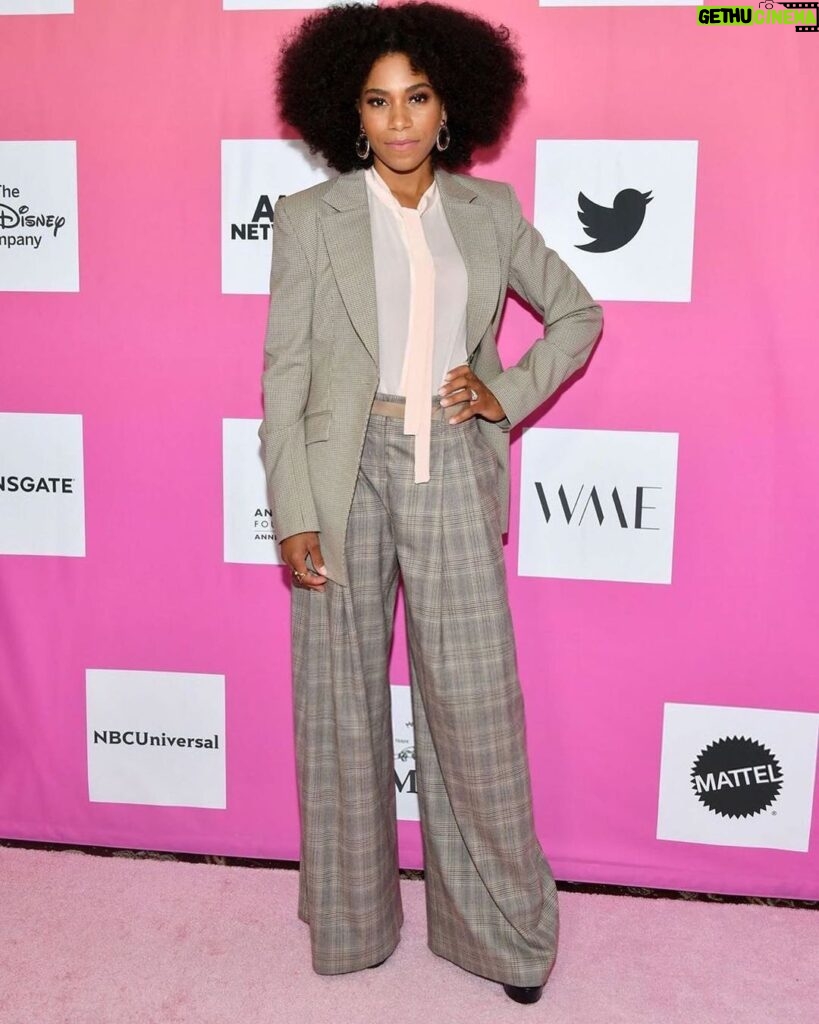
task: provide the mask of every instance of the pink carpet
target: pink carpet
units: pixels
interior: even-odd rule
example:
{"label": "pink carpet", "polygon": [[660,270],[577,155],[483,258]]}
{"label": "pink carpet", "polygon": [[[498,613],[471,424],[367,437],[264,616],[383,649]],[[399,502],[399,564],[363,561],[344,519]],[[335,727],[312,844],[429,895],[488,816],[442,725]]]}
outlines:
{"label": "pink carpet", "polygon": [[819,1022],[819,911],[560,892],[561,940],[557,962],[541,1001],[529,1007],[511,1002],[496,983],[478,978],[433,955],[426,946],[423,882],[401,881],[406,918],[399,947],[382,967],[342,976],[320,977],[310,969],[308,927],[296,918],[297,875],[294,871],[215,866],[0,847],[0,1023],[5,1024],[256,1024],[260,1022],[343,1024],[402,1022],[409,1024],[498,1024],[521,1020],[576,1024],[812,1024]]}

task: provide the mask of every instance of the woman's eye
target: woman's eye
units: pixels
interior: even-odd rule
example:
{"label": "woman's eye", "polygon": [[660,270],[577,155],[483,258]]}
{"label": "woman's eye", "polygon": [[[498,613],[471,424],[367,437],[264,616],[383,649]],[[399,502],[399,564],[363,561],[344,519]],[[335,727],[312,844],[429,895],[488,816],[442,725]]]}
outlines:
{"label": "woman's eye", "polygon": [[[366,101],[368,105],[375,107],[379,107],[386,102],[383,97],[371,97]],[[418,100],[424,103],[429,99],[429,95],[424,93],[417,93],[419,94],[414,94],[409,98],[412,100]]]}

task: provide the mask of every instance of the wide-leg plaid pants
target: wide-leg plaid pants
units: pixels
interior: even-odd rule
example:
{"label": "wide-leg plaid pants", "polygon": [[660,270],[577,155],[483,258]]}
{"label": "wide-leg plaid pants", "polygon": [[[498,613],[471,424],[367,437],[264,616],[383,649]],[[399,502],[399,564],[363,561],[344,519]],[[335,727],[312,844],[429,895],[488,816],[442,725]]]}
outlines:
{"label": "wide-leg plaid pants", "polygon": [[[313,970],[324,975],[363,969],[387,957],[398,943],[403,916],[399,887],[394,769],[388,663],[399,571],[403,579],[416,754],[416,776],[424,851],[428,946],[433,952],[476,974],[504,983],[529,986],[545,983],[557,953],[558,907],[554,877],[534,831],[524,715],[506,581],[496,489],[497,458],[472,418],[459,424],[432,420],[430,482],[413,483],[413,436],[403,434],[403,419],[371,412],[346,534],[347,588],[328,581],[322,591],[291,589],[291,612],[296,761],[301,825],[301,848],[298,916],[310,926]],[[400,396],[378,393],[379,400],[403,401]]]}

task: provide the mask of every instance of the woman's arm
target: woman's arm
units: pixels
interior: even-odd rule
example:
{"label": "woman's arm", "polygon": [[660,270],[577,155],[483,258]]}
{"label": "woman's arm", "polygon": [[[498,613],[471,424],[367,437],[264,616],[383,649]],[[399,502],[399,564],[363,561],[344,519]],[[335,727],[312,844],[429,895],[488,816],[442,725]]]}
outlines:
{"label": "woman's arm", "polygon": [[574,372],[586,362],[599,335],[603,319],[603,308],[596,303],[581,282],[555,251],[546,246],[543,237],[524,216],[513,188],[508,185],[510,202],[509,215],[513,223],[509,286],[540,313],[547,336],[537,339],[519,361],[485,383],[503,408],[510,425],[514,426],[538,407]]}
{"label": "woman's arm", "polygon": [[309,389],[311,370],[310,340],[314,289],[313,273],[285,208],[286,197],[279,197],[274,208],[269,310],[264,346],[264,367],[261,379],[263,394],[264,417],[259,430],[272,509],[274,534],[279,543],[288,536],[307,531],[318,531],[319,525],[308,472],[303,417]]}

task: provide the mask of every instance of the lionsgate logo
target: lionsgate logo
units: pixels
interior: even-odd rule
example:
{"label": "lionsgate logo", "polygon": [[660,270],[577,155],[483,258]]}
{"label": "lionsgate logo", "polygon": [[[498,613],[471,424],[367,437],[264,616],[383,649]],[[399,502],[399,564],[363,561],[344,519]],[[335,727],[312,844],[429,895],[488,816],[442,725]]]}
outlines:
{"label": "lionsgate logo", "polygon": [[719,815],[729,818],[747,818],[758,814],[770,807],[779,795],[783,784],[783,776],[779,761],[764,744],[744,736],[730,736],[713,741],[699,753],[691,770],[691,783],[697,797],[704,806]]}
{"label": "lionsgate logo", "polygon": [[215,733],[210,736],[180,736],[168,735],[164,731],[158,734],[143,730],[104,730],[94,729],[92,735],[92,744],[110,747],[129,747],[138,746],[207,749],[220,750],[219,734]]}
{"label": "lionsgate logo", "polygon": [[34,493],[73,494],[75,478],[71,477],[15,475],[0,475],[0,492],[9,493]]}

